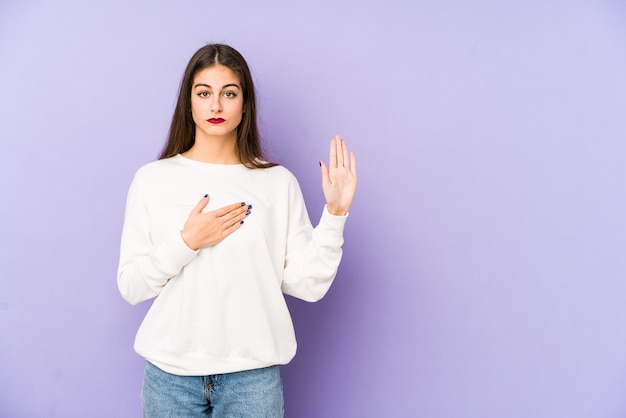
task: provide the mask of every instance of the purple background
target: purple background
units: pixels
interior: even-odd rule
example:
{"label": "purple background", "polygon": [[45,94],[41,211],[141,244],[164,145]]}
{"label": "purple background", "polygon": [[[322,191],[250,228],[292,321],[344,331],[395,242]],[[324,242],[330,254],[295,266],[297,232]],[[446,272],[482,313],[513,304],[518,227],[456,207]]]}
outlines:
{"label": "purple background", "polygon": [[156,157],[166,135],[182,70],[193,52],[207,42],[228,42],[241,51],[252,66],[259,91],[262,128],[272,157],[298,176],[315,223],[322,207],[318,160],[327,158],[327,141],[336,133],[342,133],[358,156],[360,186],[346,231],[345,258],[334,286],[324,300],[315,304],[289,300],[300,343],[297,358],[284,369],[287,417],[570,418],[626,417],[626,5],[619,1],[350,1],[324,0],[302,3],[284,0],[182,1],[46,1],[2,0],[0,7],[0,228],[2,239],[0,258],[0,417],[138,417],[143,360],[132,351],[133,336],[148,306],[131,307],[120,298],[115,281],[126,191],[135,169]]}

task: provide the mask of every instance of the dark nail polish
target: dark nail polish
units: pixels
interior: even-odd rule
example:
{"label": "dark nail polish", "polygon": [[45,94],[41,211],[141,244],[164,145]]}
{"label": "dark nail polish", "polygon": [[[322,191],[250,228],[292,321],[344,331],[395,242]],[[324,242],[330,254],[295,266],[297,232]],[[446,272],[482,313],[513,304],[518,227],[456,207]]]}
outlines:
{"label": "dark nail polish", "polygon": [[252,212],[248,211],[246,212],[245,213],[246,217],[247,216],[251,214],[251,213]]}
{"label": "dark nail polish", "polygon": [[321,165],[321,161],[319,161],[319,165],[321,168],[322,163]]}
{"label": "dark nail polish", "polygon": [[240,224],[244,224],[244,221],[242,220],[241,219]]}
{"label": "dark nail polish", "polygon": [[248,205],[248,209],[252,209],[252,205],[250,205],[252,204]]}
{"label": "dark nail polish", "polygon": [[245,206],[245,202],[241,202],[241,206]]}
{"label": "dark nail polish", "polygon": [[208,196],[208,194],[206,194],[205,193],[204,198],[207,198]]}

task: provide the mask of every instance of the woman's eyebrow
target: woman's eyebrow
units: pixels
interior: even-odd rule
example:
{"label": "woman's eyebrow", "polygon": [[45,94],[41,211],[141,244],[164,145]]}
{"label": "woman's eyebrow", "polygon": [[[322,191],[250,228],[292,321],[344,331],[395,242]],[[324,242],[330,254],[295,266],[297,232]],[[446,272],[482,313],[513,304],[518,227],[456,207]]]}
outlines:
{"label": "woman's eyebrow", "polygon": [[[241,89],[240,86],[234,83],[230,83],[232,84],[227,84],[222,87],[222,89],[229,87],[237,87],[235,88]],[[212,88],[210,85],[202,83],[199,83],[195,85],[194,88],[203,87],[208,88]]]}

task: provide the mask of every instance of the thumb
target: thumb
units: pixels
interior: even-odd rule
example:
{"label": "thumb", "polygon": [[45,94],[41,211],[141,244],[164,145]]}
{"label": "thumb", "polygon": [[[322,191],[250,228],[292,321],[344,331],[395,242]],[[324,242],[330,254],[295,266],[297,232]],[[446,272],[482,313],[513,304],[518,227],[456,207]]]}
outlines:
{"label": "thumb", "polygon": [[192,213],[196,213],[198,214],[202,212],[202,211],[207,205],[210,199],[209,195],[207,193],[198,203],[192,210]]}

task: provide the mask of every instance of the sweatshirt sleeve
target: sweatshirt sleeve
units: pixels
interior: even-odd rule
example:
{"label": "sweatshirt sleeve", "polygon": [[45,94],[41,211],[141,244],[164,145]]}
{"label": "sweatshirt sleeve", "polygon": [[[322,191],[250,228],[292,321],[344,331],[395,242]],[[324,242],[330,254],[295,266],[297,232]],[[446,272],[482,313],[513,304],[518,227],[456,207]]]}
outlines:
{"label": "sweatshirt sleeve", "polygon": [[120,259],[117,278],[118,287],[123,298],[133,305],[157,296],[170,279],[180,273],[183,267],[196,257],[198,252],[190,249],[178,233],[171,240],[154,244],[150,234],[149,211],[145,191],[142,185],[141,178],[138,173],[133,180],[128,193],[125,215],[120,248]]}
{"label": "sweatshirt sleeve", "polygon": [[288,228],[287,249],[282,287],[284,293],[306,301],[314,302],[321,299],[329,289],[336,275],[338,267],[342,257],[343,233],[345,223],[348,215],[342,216],[334,216],[324,207],[319,223],[314,229],[311,224],[300,188],[296,182],[291,188],[290,193],[289,224]]}

